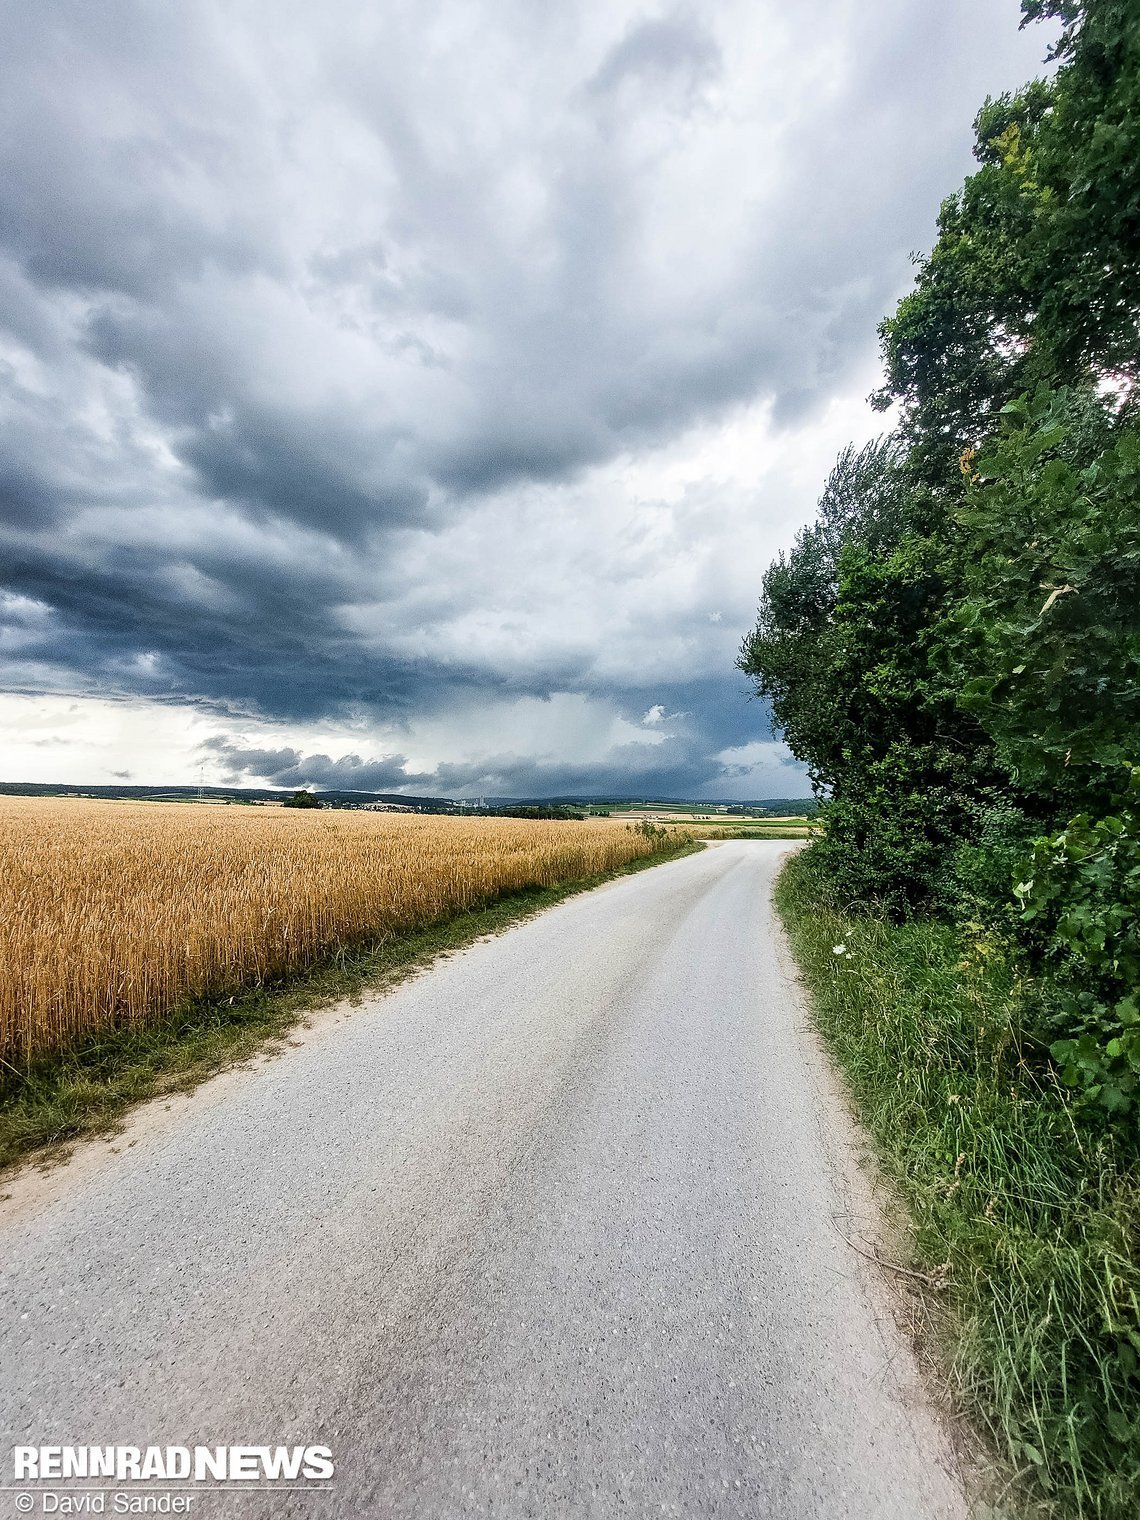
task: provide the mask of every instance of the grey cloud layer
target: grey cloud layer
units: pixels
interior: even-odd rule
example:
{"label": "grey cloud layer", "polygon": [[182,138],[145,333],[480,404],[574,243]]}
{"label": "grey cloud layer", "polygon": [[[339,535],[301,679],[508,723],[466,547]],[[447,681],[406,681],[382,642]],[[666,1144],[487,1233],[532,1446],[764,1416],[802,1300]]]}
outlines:
{"label": "grey cloud layer", "polygon": [[[583,499],[583,481],[748,403],[767,398],[780,425],[810,420],[867,360],[875,322],[905,277],[905,253],[926,240],[936,202],[963,167],[969,119],[983,92],[1029,73],[1041,44],[1016,33],[1016,0],[960,0],[930,8],[906,0],[719,3],[690,8],[383,3],[154,5],[50,1],[0,10],[0,509],[7,598],[0,606],[8,686],[187,696],[225,709],[307,719],[363,707],[390,722],[445,708],[459,693],[594,691],[633,713],[645,681],[640,650],[677,638],[673,682],[705,680],[731,652],[704,605],[644,593],[672,559],[614,565],[610,603],[628,597],[625,619],[567,625],[576,594],[574,537],[605,520],[605,503]],[[677,785],[716,774],[709,703],[670,765]],[[715,501],[690,531],[707,539],[719,533]],[[732,695],[737,742],[755,720]]]}

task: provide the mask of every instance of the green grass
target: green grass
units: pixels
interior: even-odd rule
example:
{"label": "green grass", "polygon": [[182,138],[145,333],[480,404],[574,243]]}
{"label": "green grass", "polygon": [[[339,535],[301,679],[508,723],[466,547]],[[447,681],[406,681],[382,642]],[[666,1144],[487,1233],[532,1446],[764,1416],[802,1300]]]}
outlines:
{"label": "green grass", "polygon": [[[727,839],[754,840],[766,839],[775,840],[784,840],[803,839],[813,837],[809,829],[782,827],[756,827],[752,828],[724,829],[718,836],[710,835],[705,837],[719,837]],[[702,825],[693,825],[698,830]]]}
{"label": "green grass", "polygon": [[132,1104],[166,1093],[191,1089],[214,1074],[284,1040],[308,1010],[387,989],[436,958],[603,883],[694,852],[703,846],[687,841],[611,872],[559,885],[504,895],[486,905],[415,932],[345,947],[296,976],[274,984],[255,986],[236,996],[186,1002],[152,1025],[115,1029],[76,1048],[43,1059],[24,1071],[0,1068],[0,1169],[30,1156],[49,1161],[62,1156],[61,1145],[87,1135],[112,1133]]}
{"label": "green grass", "polygon": [[817,1023],[849,1081],[856,1108],[877,1142],[883,1165],[910,1210],[917,1264],[945,1287],[931,1308],[957,1400],[989,1434],[1011,1476],[1003,1510],[1040,1516],[1135,1520],[1140,1512],[1140,1194],[1135,1148],[1083,1126],[1068,1097],[1018,1043],[1019,1016],[1037,990],[1024,984],[997,949],[931,921],[896,926],[874,917],[853,917],[830,904],[808,851],[788,862],[777,888],[777,902],[815,1008]]}

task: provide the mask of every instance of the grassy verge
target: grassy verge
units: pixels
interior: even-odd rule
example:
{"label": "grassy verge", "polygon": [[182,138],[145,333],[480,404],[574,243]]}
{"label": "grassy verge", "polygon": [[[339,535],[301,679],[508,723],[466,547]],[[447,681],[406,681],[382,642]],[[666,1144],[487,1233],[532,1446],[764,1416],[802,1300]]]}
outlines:
{"label": "grassy verge", "polygon": [[308,1010],[340,1000],[387,989],[438,956],[460,948],[602,883],[691,853],[702,846],[686,841],[614,871],[556,886],[535,888],[502,896],[487,905],[411,933],[342,948],[303,973],[274,984],[254,986],[238,996],[186,1002],[155,1024],[114,1030],[69,1051],[40,1060],[26,1071],[0,1070],[0,1169],[37,1152],[47,1161],[63,1142],[112,1131],[130,1105],[166,1092],[186,1090],[286,1036]]}
{"label": "grassy verge", "polygon": [[745,829],[727,830],[718,835],[712,833],[700,837],[742,840],[790,840],[811,838],[811,830],[791,828],[757,828],[755,829]]}
{"label": "grassy verge", "polygon": [[960,1402],[989,1432],[1014,1473],[1004,1505],[1037,1516],[1133,1520],[1140,1512],[1140,1195],[1135,1151],[1081,1126],[1066,1094],[1022,1060],[1018,1014],[1032,994],[992,945],[967,942],[944,925],[926,921],[897,926],[872,917],[854,917],[830,904],[807,851],[788,862],[777,889],[777,902],[814,1005],[818,1026],[845,1072],[860,1116],[877,1140],[884,1165],[910,1210],[917,1260],[944,1288],[931,1310]]}
{"label": "grassy verge", "polygon": [[753,827],[728,827],[711,825],[695,824],[684,826],[685,830],[696,838],[706,840],[782,840],[805,839],[813,837],[813,830],[793,826]]}

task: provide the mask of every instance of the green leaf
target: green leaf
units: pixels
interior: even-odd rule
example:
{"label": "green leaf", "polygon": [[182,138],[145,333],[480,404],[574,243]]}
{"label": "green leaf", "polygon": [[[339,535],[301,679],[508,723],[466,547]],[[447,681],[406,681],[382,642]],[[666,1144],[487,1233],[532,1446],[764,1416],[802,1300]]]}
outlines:
{"label": "green leaf", "polygon": [[1124,1414],[1117,1410],[1107,1410],[1104,1417],[1105,1425],[1112,1439],[1122,1444],[1126,1444],[1131,1440],[1132,1432],[1132,1424]]}

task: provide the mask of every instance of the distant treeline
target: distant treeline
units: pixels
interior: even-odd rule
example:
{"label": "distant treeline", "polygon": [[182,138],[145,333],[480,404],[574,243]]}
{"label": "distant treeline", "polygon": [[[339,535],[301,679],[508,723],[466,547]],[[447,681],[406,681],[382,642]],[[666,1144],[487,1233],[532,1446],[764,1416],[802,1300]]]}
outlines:
{"label": "distant treeline", "polygon": [[477,810],[480,816],[506,817],[523,819],[566,820],[582,821],[587,817],[585,813],[569,806],[555,805],[514,805],[499,807],[488,807]]}

